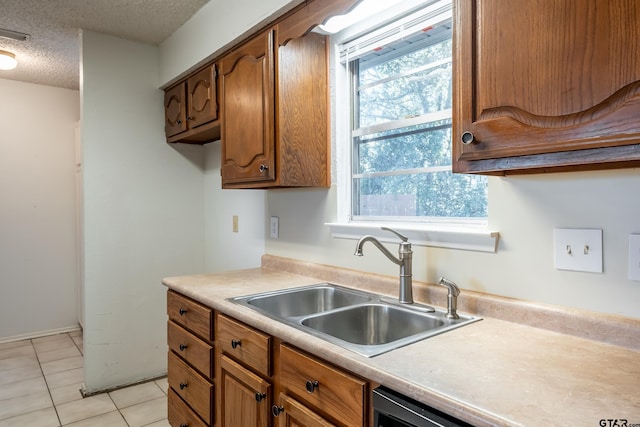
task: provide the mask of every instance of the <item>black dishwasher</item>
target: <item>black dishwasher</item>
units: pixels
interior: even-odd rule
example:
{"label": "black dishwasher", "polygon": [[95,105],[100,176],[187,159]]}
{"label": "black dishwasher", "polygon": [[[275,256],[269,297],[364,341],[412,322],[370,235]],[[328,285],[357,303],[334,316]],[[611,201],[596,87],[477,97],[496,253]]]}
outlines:
{"label": "black dishwasher", "polygon": [[381,386],[373,390],[374,423],[374,427],[431,427],[435,426],[448,427],[462,426],[463,427],[472,427],[471,425],[446,414],[429,407],[423,404],[389,389]]}

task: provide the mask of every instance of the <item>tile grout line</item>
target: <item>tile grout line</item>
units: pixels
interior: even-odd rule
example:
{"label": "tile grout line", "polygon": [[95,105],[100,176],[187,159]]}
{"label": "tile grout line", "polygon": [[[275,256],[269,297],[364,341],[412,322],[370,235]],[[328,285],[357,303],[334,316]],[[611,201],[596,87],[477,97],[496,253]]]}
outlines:
{"label": "tile grout line", "polygon": [[40,358],[33,342],[33,338],[29,340],[35,354],[38,365],[44,381],[47,388],[47,391],[51,400],[52,405],[57,417],[59,426],[62,426],[62,424],[58,411],[52,396],[50,387],[46,377],[42,368],[42,365],[40,361]]}

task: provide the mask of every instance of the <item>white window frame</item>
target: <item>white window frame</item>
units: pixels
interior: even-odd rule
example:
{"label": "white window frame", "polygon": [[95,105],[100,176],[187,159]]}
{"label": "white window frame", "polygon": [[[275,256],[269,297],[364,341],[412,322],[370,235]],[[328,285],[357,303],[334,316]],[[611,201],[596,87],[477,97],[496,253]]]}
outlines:
{"label": "white window frame", "polygon": [[366,234],[374,235],[382,241],[397,242],[397,237],[380,229],[384,226],[393,228],[408,236],[412,244],[419,246],[426,246],[487,252],[497,252],[499,233],[489,229],[487,219],[437,218],[384,220],[366,219],[359,217],[356,221],[351,217],[352,201],[352,177],[351,173],[352,163],[351,102],[350,75],[348,61],[341,63],[339,46],[369,31],[373,22],[381,23],[393,21],[388,16],[396,16],[404,11],[414,11],[427,2],[423,0],[410,0],[381,12],[361,23],[352,26],[331,37],[331,69],[333,73],[332,83],[332,105],[334,129],[333,166],[337,191],[337,217],[335,222],[327,223],[334,238],[357,239]]}

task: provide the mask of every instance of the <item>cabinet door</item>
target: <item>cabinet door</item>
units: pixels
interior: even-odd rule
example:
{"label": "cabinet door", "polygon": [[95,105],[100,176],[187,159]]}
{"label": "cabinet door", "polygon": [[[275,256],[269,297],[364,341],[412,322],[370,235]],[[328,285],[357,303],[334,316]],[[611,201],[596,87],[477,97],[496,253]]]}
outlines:
{"label": "cabinet door", "polygon": [[221,413],[220,422],[222,427],[267,427],[269,423],[269,416],[271,397],[271,388],[269,383],[225,356],[221,356],[220,361],[221,374],[220,379],[220,397],[221,401],[220,408]]}
{"label": "cabinet door", "polygon": [[166,91],[164,97],[165,121],[165,133],[167,137],[172,136],[187,130],[186,115],[185,90],[185,83],[183,82],[178,85]]}
{"label": "cabinet door", "polygon": [[274,125],[274,63],[273,30],[269,30],[244,44],[221,59],[219,64],[220,72],[222,165],[221,171],[223,184],[275,180],[274,143],[275,136]]}
{"label": "cabinet door", "polygon": [[640,2],[633,0],[568,0],[519,2],[516,10],[510,0],[456,0],[454,17],[454,172],[494,172],[551,167],[573,169],[587,164],[620,167],[620,162],[640,160],[640,66]]}
{"label": "cabinet door", "polygon": [[215,82],[215,66],[212,64],[189,78],[187,81],[187,98],[188,112],[187,119],[189,124],[189,128],[193,128],[217,119],[217,106]]}
{"label": "cabinet door", "polygon": [[281,394],[280,396],[278,409],[273,412],[279,412],[278,416],[278,427],[334,427],[335,425],[329,422],[314,412],[297,401],[288,396]]}

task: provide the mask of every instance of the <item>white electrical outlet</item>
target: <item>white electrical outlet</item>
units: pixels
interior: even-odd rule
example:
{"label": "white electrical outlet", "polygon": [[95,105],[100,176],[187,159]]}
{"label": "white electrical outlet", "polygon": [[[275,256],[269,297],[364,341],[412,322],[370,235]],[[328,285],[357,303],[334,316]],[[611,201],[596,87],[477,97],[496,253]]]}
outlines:
{"label": "white electrical outlet", "polygon": [[603,273],[603,267],[602,234],[602,229],[573,229],[559,228],[554,230],[554,240],[555,268],[561,270],[581,271],[586,272]]}
{"label": "white electrical outlet", "polygon": [[278,239],[279,237],[279,217],[275,216],[271,216],[270,229],[270,237],[273,239]]}
{"label": "white electrical outlet", "polygon": [[629,237],[628,274],[629,280],[640,281],[640,234],[630,234]]}

